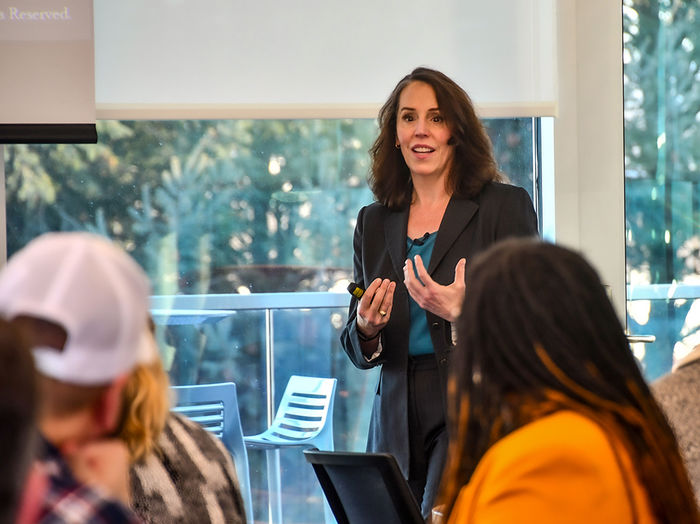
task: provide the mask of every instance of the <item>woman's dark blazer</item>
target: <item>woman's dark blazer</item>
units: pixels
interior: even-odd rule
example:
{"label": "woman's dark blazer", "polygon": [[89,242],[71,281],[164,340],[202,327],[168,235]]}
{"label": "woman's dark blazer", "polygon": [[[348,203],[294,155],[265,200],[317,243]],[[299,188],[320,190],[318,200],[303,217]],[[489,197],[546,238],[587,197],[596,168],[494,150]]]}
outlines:
{"label": "woman's dark blazer", "polygon": [[[341,335],[341,343],[356,368],[367,369],[381,364],[381,372],[372,410],[367,449],[374,452],[389,452],[395,456],[404,476],[408,477],[409,452],[407,406],[407,383],[409,312],[408,292],[403,283],[403,268],[406,257],[408,209],[392,211],[377,202],[360,209],[354,235],[354,280],[364,289],[376,278],[388,278],[396,283],[390,320],[381,333],[382,352],[376,360],[368,362],[362,353],[356,327],[357,300],[351,299],[347,324]],[[530,197],[523,188],[500,183],[488,183],[477,197],[470,199],[451,198],[439,228],[429,265],[428,272],[437,283],[447,285],[453,282],[456,263],[463,257],[467,259],[467,268],[471,258],[495,242],[507,237],[537,235],[537,219]],[[453,348],[450,323],[430,312],[426,312],[430,334],[436,355],[443,394],[442,408],[445,413],[445,396],[448,366]]]}

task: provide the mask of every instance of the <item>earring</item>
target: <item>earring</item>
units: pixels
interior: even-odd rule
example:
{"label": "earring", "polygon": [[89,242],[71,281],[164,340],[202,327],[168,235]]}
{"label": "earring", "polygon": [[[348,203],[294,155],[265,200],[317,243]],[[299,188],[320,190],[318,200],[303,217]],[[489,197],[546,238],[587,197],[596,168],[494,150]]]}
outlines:
{"label": "earring", "polygon": [[399,148],[401,147],[399,143],[396,143],[395,146],[397,149],[401,149]]}

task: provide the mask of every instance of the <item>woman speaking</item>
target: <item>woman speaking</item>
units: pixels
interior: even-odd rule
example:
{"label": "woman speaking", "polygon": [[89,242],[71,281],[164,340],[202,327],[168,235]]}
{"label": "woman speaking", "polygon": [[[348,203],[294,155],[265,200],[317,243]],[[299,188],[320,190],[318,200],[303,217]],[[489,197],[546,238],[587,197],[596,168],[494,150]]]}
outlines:
{"label": "woman speaking", "polygon": [[382,366],[372,412],[367,451],[392,453],[407,479],[426,519],[430,515],[446,456],[445,406],[447,371],[455,340],[451,324],[458,318],[469,282],[465,280],[465,267],[470,258],[502,238],[537,235],[537,219],[527,191],[504,183],[495,163],[489,139],[466,92],[444,74],[428,68],[417,68],[399,82],[379,113],[379,134],[370,151],[372,162],[369,183],[377,202],[360,209],[354,235],[354,274],[356,283],[367,291],[358,299],[352,299],[340,342],[356,367],[363,369]]}

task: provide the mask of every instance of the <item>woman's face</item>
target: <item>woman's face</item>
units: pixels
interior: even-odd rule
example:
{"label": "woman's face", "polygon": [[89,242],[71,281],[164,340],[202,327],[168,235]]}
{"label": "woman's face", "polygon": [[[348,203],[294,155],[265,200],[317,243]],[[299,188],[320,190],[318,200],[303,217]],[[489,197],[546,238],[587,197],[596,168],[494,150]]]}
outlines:
{"label": "woman's face", "polygon": [[404,88],[399,97],[396,130],[396,139],[412,177],[434,177],[438,178],[447,176],[450,168],[454,152],[454,146],[447,144],[451,137],[451,132],[441,115],[433,88],[429,84],[419,81],[414,81]]}

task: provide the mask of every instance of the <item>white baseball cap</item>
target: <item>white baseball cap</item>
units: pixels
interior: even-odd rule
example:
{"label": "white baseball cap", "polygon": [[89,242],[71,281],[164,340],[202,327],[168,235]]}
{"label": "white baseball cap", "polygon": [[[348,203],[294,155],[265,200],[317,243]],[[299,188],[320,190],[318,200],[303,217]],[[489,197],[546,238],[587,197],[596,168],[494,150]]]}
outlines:
{"label": "white baseball cap", "polygon": [[42,374],[67,383],[82,385],[99,385],[109,383],[120,375],[131,371],[136,364],[153,361],[157,354],[155,340],[148,326],[150,285],[147,276],[137,263],[124,251],[106,238],[94,234],[81,232],[48,233],[36,238],[10,258],[7,265],[0,273],[0,313],[9,319],[22,315],[39,318],[61,325],[68,334],[64,348],[34,347],[33,352],[37,368]]}

